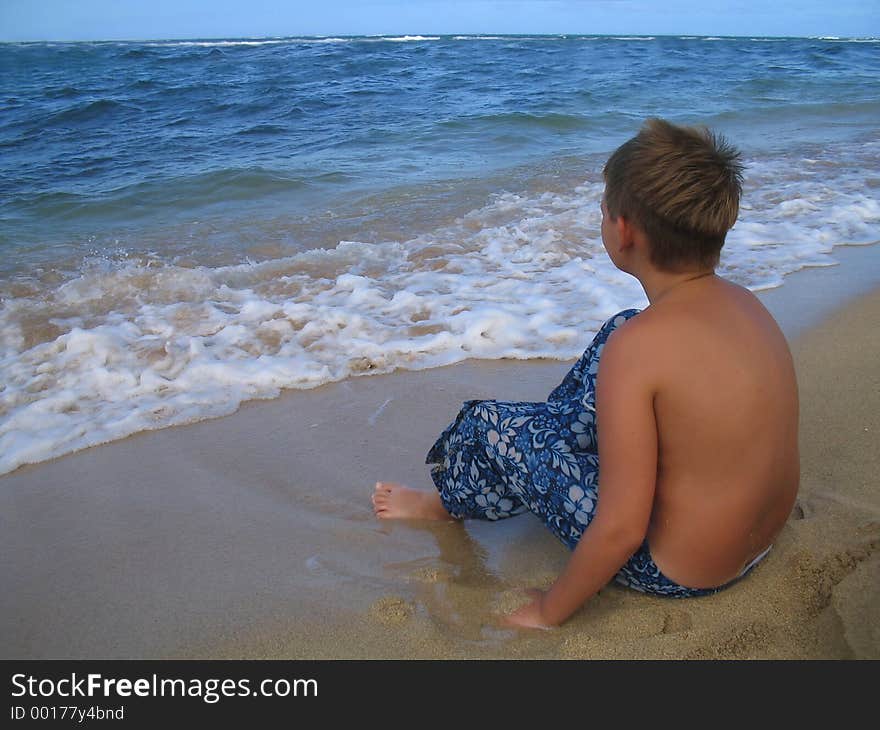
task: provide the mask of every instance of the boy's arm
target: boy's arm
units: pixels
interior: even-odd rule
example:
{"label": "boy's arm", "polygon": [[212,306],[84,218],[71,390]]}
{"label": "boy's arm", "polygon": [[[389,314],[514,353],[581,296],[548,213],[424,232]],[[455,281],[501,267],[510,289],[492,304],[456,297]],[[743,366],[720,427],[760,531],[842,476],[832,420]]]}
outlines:
{"label": "boy's arm", "polygon": [[524,626],[547,626],[561,624],[588,599],[606,585],[641,544],[647,532],[653,504],[657,469],[658,435],[653,407],[654,381],[651,367],[652,357],[638,320],[633,320],[611,335],[603,348],[597,380],[596,409],[599,440],[600,495],[595,516],[585,531],[564,570],[549,591],[506,618],[508,623]]}

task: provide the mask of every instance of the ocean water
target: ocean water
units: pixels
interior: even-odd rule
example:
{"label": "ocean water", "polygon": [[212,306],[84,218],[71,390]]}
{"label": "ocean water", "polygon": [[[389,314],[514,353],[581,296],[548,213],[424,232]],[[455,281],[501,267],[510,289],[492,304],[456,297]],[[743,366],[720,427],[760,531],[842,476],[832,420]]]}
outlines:
{"label": "ocean water", "polygon": [[132,433],[228,414],[247,399],[276,397],[284,388],[307,388],[357,375],[437,366],[471,358],[574,358],[603,319],[616,310],[646,304],[636,281],[615,270],[604,254],[599,236],[602,164],[650,116],[713,127],[742,148],[747,166],[743,210],[722,255],[721,272],[753,290],[782,285],[784,275],[803,267],[832,265],[835,246],[880,241],[880,41],[872,39],[418,36],[410,37],[0,44],[0,473]]}

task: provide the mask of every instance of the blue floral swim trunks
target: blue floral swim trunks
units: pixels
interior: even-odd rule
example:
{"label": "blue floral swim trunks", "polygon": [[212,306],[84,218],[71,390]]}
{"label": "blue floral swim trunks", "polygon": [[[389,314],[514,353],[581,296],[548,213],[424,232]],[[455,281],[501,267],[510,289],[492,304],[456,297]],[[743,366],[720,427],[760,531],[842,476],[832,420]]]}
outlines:
{"label": "blue floral swim trunks", "polygon": [[[609,318],[558,387],[542,402],[515,402],[491,400],[467,400],[453,423],[446,428],[429,451],[426,460],[444,506],[453,517],[496,520],[527,512],[535,514],[564,543],[572,550],[594,516],[599,496],[599,469],[595,406],[595,382],[602,348],[613,331],[640,311],[628,308]],[[683,587],[662,574],[652,558],[645,542],[615,575],[615,581],[645,593],[675,597],[690,597],[713,594],[729,585],[705,589]],[[749,571],[756,559],[739,577]]]}

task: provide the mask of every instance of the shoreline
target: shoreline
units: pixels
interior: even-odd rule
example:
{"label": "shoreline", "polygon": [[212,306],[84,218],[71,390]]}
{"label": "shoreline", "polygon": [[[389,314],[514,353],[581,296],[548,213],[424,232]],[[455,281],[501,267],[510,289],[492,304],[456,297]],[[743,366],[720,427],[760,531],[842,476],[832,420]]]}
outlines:
{"label": "shoreline", "polygon": [[609,585],[561,629],[528,636],[494,626],[491,616],[521,601],[520,588],[552,582],[568,554],[536,521],[526,516],[496,524],[379,523],[373,516],[368,496],[375,479],[388,478],[428,487],[424,453],[464,400],[478,397],[543,400],[571,365],[562,361],[471,361],[441,368],[356,378],[307,391],[287,391],[273,401],[249,401],[232,416],[144,433],[17,470],[0,478],[0,550],[5,590],[0,602],[6,658],[380,658],[572,658],[705,657],[880,658],[880,623],[876,615],[880,504],[877,493],[876,433],[880,430],[876,366],[880,353],[872,335],[880,310],[880,245],[835,248],[839,266],[805,269],[787,276],[782,287],[758,293],[793,342],[802,400],[802,481],[799,503],[770,556],[745,581],[712,598],[673,602]]}

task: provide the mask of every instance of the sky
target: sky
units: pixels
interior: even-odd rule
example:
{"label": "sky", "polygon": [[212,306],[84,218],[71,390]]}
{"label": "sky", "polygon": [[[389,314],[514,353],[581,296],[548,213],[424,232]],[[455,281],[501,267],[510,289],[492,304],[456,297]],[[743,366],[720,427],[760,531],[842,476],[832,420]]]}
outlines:
{"label": "sky", "polygon": [[732,0],[723,3],[704,0],[0,0],[0,41],[276,37],[309,35],[548,34],[790,36],[880,37],[880,0]]}

